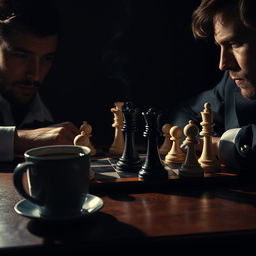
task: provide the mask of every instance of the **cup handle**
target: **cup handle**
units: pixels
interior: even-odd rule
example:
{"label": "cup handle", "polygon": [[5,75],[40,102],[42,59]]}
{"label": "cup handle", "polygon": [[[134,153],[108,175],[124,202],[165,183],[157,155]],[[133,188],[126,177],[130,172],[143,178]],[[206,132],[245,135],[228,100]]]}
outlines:
{"label": "cup handle", "polygon": [[14,185],[18,192],[26,199],[32,202],[33,203],[40,205],[42,205],[42,203],[40,201],[33,197],[28,194],[24,188],[23,183],[23,175],[27,170],[27,168],[31,167],[35,167],[35,164],[31,162],[25,162],[18,164],[14,170],[13,179]]}

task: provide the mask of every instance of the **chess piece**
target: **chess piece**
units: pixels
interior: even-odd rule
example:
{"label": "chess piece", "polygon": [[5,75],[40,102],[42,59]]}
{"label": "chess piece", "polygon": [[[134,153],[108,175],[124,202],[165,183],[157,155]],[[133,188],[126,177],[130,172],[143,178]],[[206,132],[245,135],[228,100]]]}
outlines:
{"label": "chess piece", "polygon": [[186,137],[184,144],[187,145],[186,158],[179,171],[179,175],[182,177],[203,177],[204,175],[204,170],[199,163],[195,152],[195,146],[198,142],[196,138],[197,134],[198,135],[199,131],[198,127],[194,124],[192,120],[190,120],[188,124],[184,127],[184,133]]}
{"label": "chess piece", "polygon": [[80,131],[82,132],[74,138],[74,145],[86,146],[89,147],[89,138],[84,131]]}
{"label": "chess piece", "polygon": [[216,157],[212,152],[212,144],[213,124],[213,118],[211,109],[211,105],[209,103],[205,103],[203,112],[201,112],[202,120],[201,124],[203,128],[201,132],[200,133],[201,136],[203,136],[203,146],[202,153],[199,159],[198,160],[202,167],[206,172],[215,172],[220,169],[220,166]]}
{"label": "chess piece", "polygon": [[80,143],[78,145],[86,146],[90,148],[91,150],[91,156],[95,155],[96,154],[96,150],[93,144],[92,143],[90,138],[92,137],[92,129],[91,125],[84,121],[82,125],[80,127],[81,134],[76,136],[74,140],[74,143],[76,145],[75,143]]}
{"label": "chess piece", "polygon": [[172,141],[170,139],[170,130],[172,126],[171,124],[164,124],[162,127],[162,132],[164,137],[164,141],[162,145],[159,150],[160,155],[166,155],[170,150],[172,145]]}
{"label": "chess piece", "polygon": [[142,113],[145,119],[146,124],[145,128],[144,137],[147,137],[147,153],[146,158],[141,170],[139,172],[139,178],[146,179],[164,179],[168,178],[168,173],[164,168],[164,166],[161,161],[158,149],[157,140],[160,133],[158,132],[157,125],[157,118],[159,114],[155,109],[151,108],[146,113]]}
{"label": "chess piece", "polygon": [[142,164],[142,162],[136,151],[135,146],[135,133],[137,129],[136,126],[136,120],[138,112],[138,108],[135,108],[133,104],[130,102],[126,102],[122,108],[123,116],[124,116],[123,125],[122,131],[124,132],[124,138],[125,142],[123,154],[122,155],[119,159],[116,165],[117,172],[118,171],[134,172],[138,172],[141,168]]}
{"label": "chess piece", "polygon": [[114,115],[114,122],[112,125],[115,129],[114,141],[109,149],[109,153],[113,155],[120,155],[123,153],[124,147],[124,138],[122,130],[121,130],[123,126],[123,118],[122,107],[124,104],[124,102],[118,102],[114,103],[115,107],[110,109],[112,110],[111,111]]}
{"label": "chess piece", "polygon": [[171,136],[170,140],[172,141],[172,145],[171,149],[165,157],[165,163],[169,166],[174,168],[179,167],[184,162],[185,158],[185,154],[180,148],[180,143],[182,136],[182,129],[178,126],[172,126],[170,130],[170,136]]}
{"label": "chess piece", "polygon": [[[84,122],[83,124],[81,133],[74,138],[73,144],[76,145],[85,146],[90,148],[90,139],[89,141],[90,133],[91,133],[90,126],[88,126],[87,122]],[[90,168],[89,172],[89,176],[90,180],[94,179],[95,178],[95,174],[94,171]],[[90,154],[92,154],[92,149],[91,152]],[[97,152],[93,152],[94,154]]]}

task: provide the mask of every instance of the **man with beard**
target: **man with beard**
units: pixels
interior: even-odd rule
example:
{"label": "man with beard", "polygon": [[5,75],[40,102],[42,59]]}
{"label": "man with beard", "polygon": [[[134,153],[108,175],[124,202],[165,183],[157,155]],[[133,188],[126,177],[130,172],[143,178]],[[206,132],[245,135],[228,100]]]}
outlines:
{"label": "man with beard", "polygon": [[[181,107],[173,111],[169,123],[183,127],[187,124],[189,120],[193,120],[199,127],[202,120],[200,114],[206,102],[210,103],[214,113],[213,118],[215,134],[213,138],[213,150],[227,166],[242,169],[252,169],[256,155],[256,17],[254,13],[256,6],[255,0],[202,0],[200,6],[193,12],[192,27],[193,34],[197,38],[202,38],[213,36],[216,43],[220,48],[220,54],[219,69],[224,71],[224,76],[217,86],[210,90],[202,92],[202,93],[188,102],[182,103]],[[197,146],[197,151],[202,151],[202,138]]]}
{"label": "man with beard", "polygon": [[70,122],[55,124],[52,116],[40,98],[38,91],[39,86],[42,84],[52,65],[59,41],[58,21],[55,9],[50,2],[44,0],[40,1],[28,0],[0,0],[0,142],[0,161],[9,161],[13,160],[16,154],[21,154],[26,150],[33,147],[48,145],[65,144],[72,144],[74,138],[79,132],[78,128]]}

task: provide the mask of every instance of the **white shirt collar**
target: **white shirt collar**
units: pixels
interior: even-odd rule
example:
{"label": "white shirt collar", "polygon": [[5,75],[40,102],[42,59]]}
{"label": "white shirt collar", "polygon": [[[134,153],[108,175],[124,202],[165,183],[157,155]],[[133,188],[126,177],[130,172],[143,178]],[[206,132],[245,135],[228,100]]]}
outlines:
{"label": "white shirt collar", "polygon": [[[22,127],[25,124],[33,123],[35,121],[43,122],[45,121],[54,122],[54,120],[52,116],[47,108],[43,102],[39,94],[37,93],[30,107],[29,111],[20,126]],[[4,125],[14,125],[14,120],[11,111],[10,104],[3,98],[1,94],[0,95],[0,110],[2,114],[4,120]]]}
{"label": "white shirt collar", "polygon": [[34,121],[44,122],[45,121],[54,122],[54,120],[52,116],[47,108],[43,102],[39,94],[37,93],[32,103],[29,111],[21,125],[21,126],[25,124],[31,123]]}

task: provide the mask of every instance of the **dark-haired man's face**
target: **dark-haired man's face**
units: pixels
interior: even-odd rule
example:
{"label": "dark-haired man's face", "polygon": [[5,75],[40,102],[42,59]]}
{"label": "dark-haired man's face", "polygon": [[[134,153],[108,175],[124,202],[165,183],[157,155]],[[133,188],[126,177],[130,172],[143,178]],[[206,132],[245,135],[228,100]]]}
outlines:
{"label": "dark-haired man's face", "polygon": [[56,35],[43,37],[39,37],[31,33],[26,33],[16,32],[9,40],[0,40],[0,89],[8,98],[12,103],[25,104],[31,101],[34,97],[38,89],[38,85],[42,83],[51,68],[58,42],[58,36]]}
{"label": "dark-haired man's face", "polygon": [[242,95],[247,98],[252,99],[256,99],[256,32],[249,29],[244,26],[239,19],[239,14],[235,15],[234,13],[229,10],[224,10],[224,11],[216,15],[214,20],[215,38],[216,43],[220,46],[220,59],[219,68],[222,70],[227,70],[231,78],[233,79],[240,90]]}

